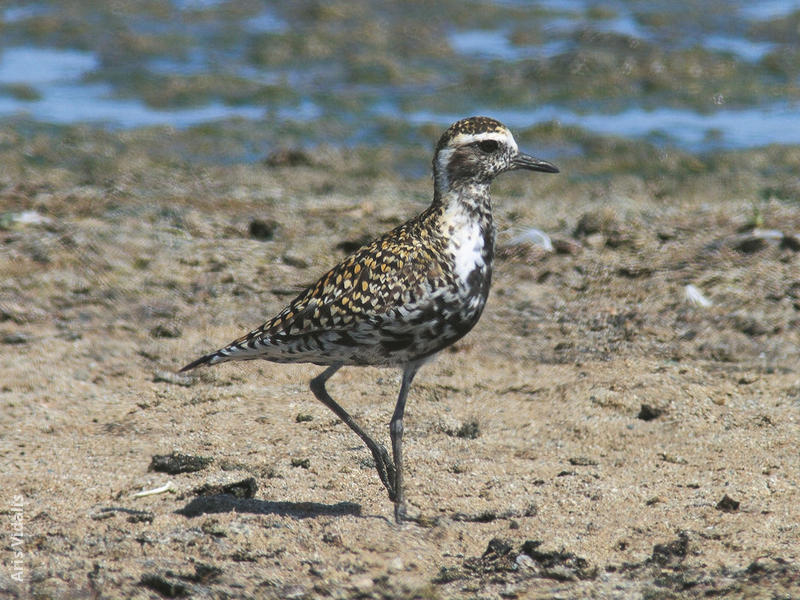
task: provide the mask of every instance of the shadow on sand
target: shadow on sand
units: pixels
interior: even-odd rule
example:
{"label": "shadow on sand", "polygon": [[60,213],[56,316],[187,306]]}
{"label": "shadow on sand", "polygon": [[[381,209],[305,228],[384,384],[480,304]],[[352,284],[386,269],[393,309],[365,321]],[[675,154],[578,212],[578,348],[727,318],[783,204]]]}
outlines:
{"label": "shadow on sand", "polygon": [[279,502],[255,499],[243,499],[227,494],[199,497],[192,500],[184,507],[175,512],[190,518],[207,514],[231,512],[259,514],[269,514],[294,517],[299,519],[323,516],[341,516],[348,515],[361,516],[361,504],[349,502],[341,502],[334,504],[326,504],[314,502],[293,502],[285,501]]}

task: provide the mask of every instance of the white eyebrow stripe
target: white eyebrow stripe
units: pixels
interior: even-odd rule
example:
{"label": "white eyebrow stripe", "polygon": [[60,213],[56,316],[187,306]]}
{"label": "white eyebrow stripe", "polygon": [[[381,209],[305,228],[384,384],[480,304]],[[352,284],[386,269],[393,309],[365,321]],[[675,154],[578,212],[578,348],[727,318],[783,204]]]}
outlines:
{"label": "white eyebrow stripe", "polygon": [[460,133],[453,137],[447,145],[452,147],[488,140],[493,140],[508,145],[516,151],[518,148],[517,144],[513,137],[509,132],[495,131],[491,132],[486,132],[475,134],[470,134]]}

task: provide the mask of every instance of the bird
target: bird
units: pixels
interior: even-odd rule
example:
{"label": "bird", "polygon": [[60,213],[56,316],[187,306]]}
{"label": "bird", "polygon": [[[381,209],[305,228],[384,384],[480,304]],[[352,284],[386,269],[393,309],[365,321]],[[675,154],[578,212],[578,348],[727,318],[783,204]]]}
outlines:
{"label": "bird", "polygon": [[[507,171],[526,170],[557,174],[560,170],[551,163],[521,152],[509,128],[491,117],[475,116],[459,120],[444,131],[435,147],[433,162],[433,200],[426,210],[352,253],[301,293],[273,318],[228,344],[185,365],[180,372],[229,361],[261,359],[278,363],[310,363],[327,368],[309,382],[312,394],[359,436],[372,454],[379,477],[394,505],[395,522],[419,520],[408,513],[404,488],[402,441],[404,412],[411,383],[422,365],[464,336],[478,323],[488,298],[492,276],[495,240],[490,185],[495,177]],[[401,368],[401,385],[389,426],[392,456],[326,391],[326,383],[342,366],[368,366]]]}

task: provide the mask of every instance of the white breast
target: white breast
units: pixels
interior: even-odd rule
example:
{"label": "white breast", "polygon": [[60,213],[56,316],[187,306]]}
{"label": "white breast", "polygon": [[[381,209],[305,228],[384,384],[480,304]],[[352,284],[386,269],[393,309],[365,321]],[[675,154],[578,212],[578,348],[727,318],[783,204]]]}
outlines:
{"label": "white breast", "polygon": [[481,269],[485,267],[485,263],[483,255],[484,245],[484,237],[478,223],[474,222],[459,223],[450,237],[450,248],[455,260],[455,271],[460,280],[465,281],[476,268]]}

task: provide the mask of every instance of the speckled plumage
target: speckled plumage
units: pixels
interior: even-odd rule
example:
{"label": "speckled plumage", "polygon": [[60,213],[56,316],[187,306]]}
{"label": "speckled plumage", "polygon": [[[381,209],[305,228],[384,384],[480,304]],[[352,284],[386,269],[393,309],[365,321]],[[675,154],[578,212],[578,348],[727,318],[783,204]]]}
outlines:
{"label": "speckled plumage", "polygon": [[447,228],[442,232],[442,205],[430,208],[417,217],[363,247],[324,275],[271,320],[208,357],[211,364],[227,360],[260,358],[278,362],[309,362],[322,365],[332,364],[398,366],[430,356],[465,335],[477,321],[488,294],[494,233],[489,220],[485,225],[485,269],[480,274],[466,280],[458,278],[453,268],[455,256],[448,246]]}
{"label": "speckled plumage", "polygon": [[[418,368],[428,358],[463,337],[477,323],[487,300],[491,281],[495,234],[488,186],[495,176],[505,171],[520,168],[557,173],[553,165],[520,153],[508,129],[497,121],[484,116],[460,120],[445,131],[438,142],[433,163],[435,196],[429,209],[353,253],[297,297],[275,317],[217,351],[197,359],[181,370],[232,360],[264,359],[275,362],[307,362],[330,367],[311,383],[315,395],[339,415],[365,442],[374,455],[378,472],[396,506],[396,519],[406,518],[403,498],[400,442],[406,393]],[[403,384],[390,428],[395,458],[393,466],[383,446],[374,442],[325,391],[324,382],[343,365],[397,366],[404,369]]]}

